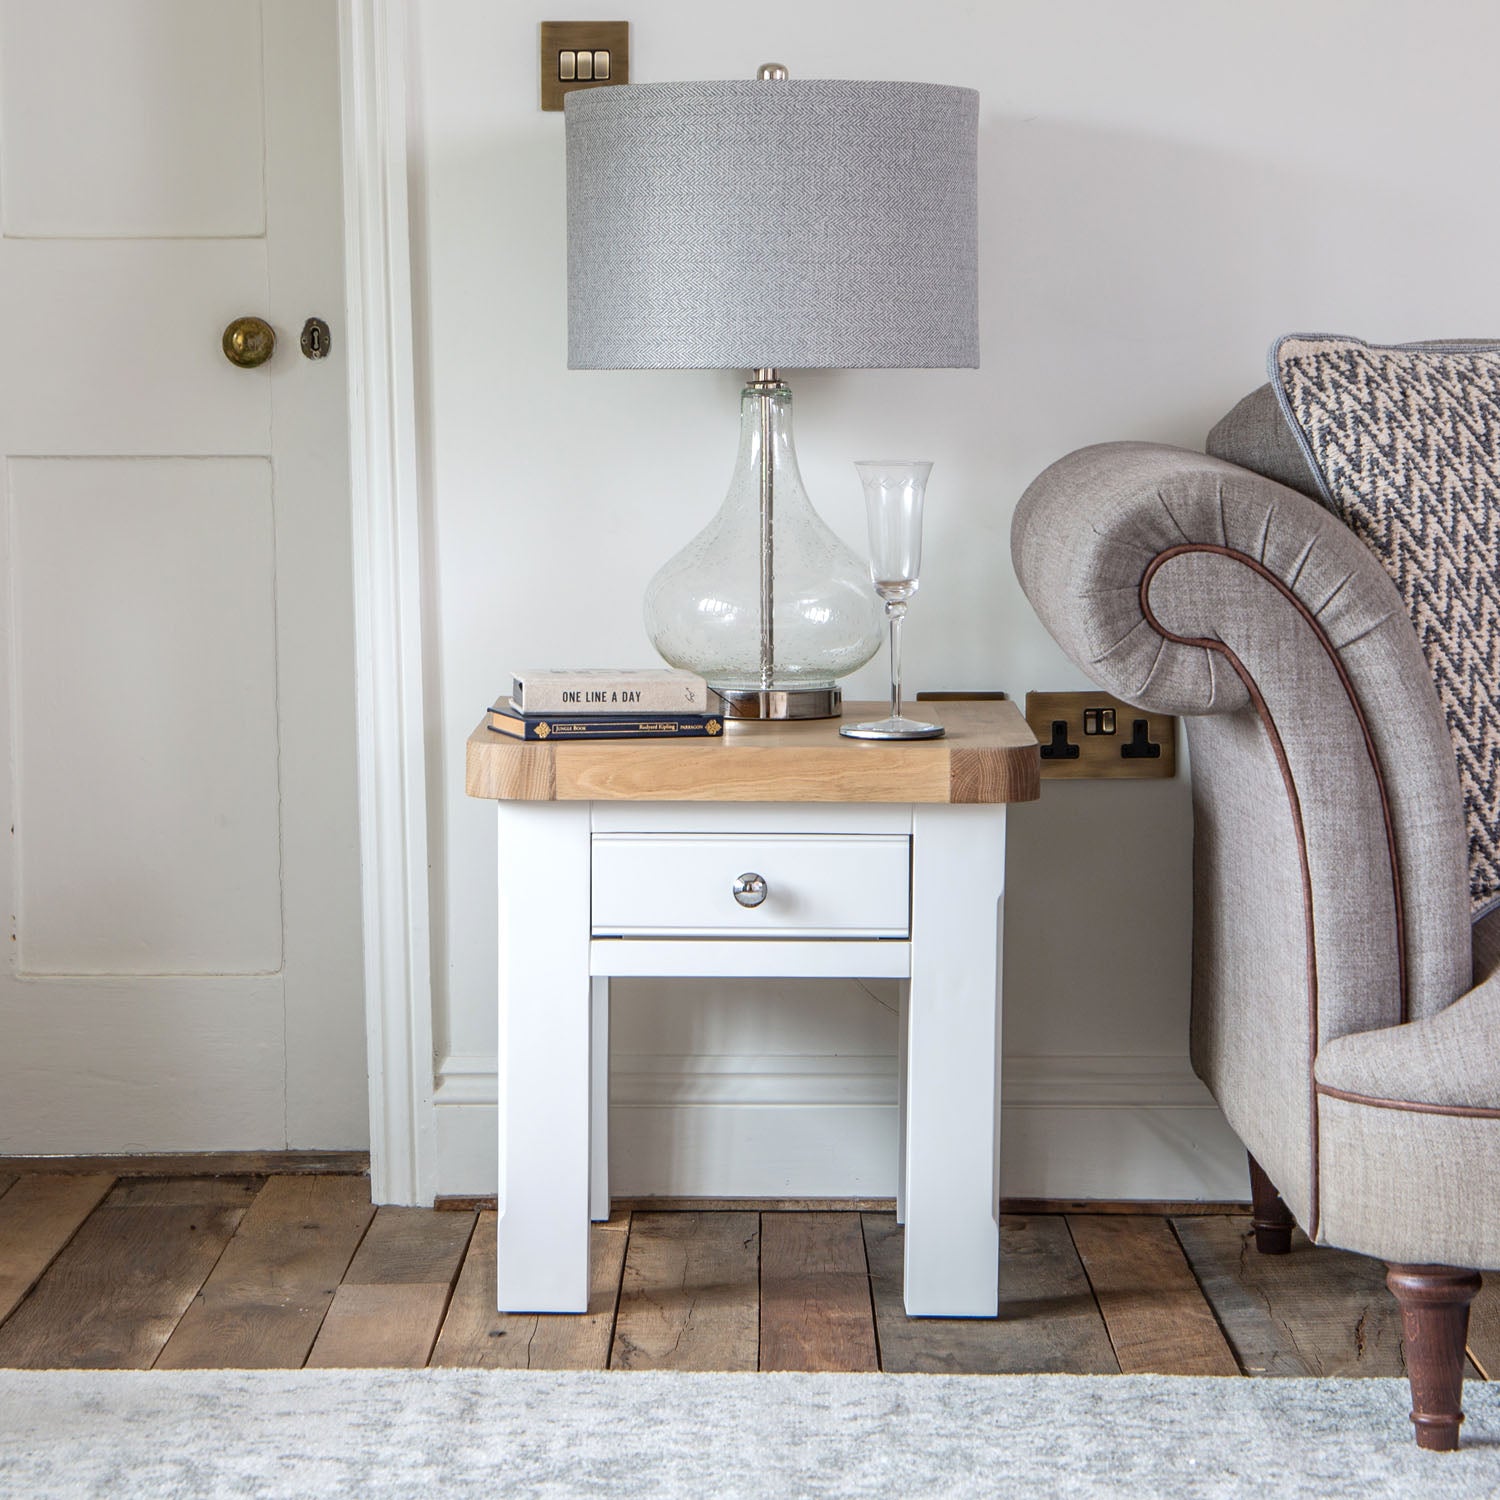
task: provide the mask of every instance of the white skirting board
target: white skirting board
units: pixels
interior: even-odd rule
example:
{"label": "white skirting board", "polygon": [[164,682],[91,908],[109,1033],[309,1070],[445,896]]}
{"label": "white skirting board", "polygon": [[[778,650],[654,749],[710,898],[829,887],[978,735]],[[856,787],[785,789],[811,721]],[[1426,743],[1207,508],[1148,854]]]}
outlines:
{"label": "white skirting board", "polygon": [[[615,1058],[611,1086],[611,1190],[615,1196],[748,1197],[866,1197],[895,1195],[897,1130],[894,1056],[727,1055]],[[1057,1055],[1007,1058],[1003,1070],[1002,1193],[1014,1197],[1186,1200],[1248,1197],[1244,1150],[1183,1058],[1168,1056]],[[450,1056],[442,1062],[436,1099],[439,1195],[492,1195],[497,1184],[495,1074],[492,1058]]]}

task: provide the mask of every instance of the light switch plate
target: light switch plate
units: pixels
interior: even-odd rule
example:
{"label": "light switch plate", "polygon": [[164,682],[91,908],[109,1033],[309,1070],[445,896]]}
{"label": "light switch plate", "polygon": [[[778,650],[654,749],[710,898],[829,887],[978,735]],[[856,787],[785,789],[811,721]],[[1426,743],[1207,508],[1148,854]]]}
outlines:
{"label": "light switch plate", "polygon": [[566,94],[576,89],[610,86],[629,82],[629,23],[624,21],[545,21],[540,23],[541,108],[545,111],[561,111]]}
{"label": "light switch plate", "polygon": [[1029,692],[1026,696],[1026,719],[1042,746],[1040,766],[1043,779],[1161,779],[1175,776],[1176,718],[1141,710],[1096,689],[1080,692]]}

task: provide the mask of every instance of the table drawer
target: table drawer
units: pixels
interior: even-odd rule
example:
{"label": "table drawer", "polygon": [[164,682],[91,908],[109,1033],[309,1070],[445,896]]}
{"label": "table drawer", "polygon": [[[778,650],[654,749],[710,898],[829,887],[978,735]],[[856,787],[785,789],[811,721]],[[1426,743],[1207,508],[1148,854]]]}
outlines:
{"label": "table drawer", "polygon": [[[761,836],[595,834],[592,843],[592,929],[595,937],[793,937],[904,938],[909,934],[909,838],[902,836]],[[744,906],[735,899],[735,881],[744,874],[761,876],[765,895],[758,905]]]}

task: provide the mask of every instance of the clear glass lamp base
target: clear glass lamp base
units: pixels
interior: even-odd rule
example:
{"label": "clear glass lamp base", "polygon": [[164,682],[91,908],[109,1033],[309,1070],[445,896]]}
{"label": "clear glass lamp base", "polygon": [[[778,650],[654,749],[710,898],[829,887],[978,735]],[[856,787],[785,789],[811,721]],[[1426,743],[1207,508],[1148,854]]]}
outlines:
{"label": "clear glass lamp base", "polygon": [[933,739],[941,737],[946,733],[943,725],[928,722],[916,721],[900,716],[840,726],[841,736],[859,739],[884,740],[919,739]]}

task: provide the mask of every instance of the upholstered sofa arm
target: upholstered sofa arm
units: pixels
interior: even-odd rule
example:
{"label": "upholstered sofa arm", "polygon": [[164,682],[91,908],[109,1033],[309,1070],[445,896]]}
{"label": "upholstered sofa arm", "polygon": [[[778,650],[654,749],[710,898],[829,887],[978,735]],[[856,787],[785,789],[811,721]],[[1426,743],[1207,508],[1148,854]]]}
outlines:
{"label": "upholstered sofa arm", "polygon": [[[1028,488],[1014,516],[1011,550],[1022,588],[1051,633],[1081,670],[1112,693],[1152,710],[1188,716],[1197,815],[1252,846],[1222,822],[1244,794],[1231,781],[1279,771],[1317,924],[1315,961],[1321,966],[1318,1040],[1440,1010],[1468,988],[1470,971],[1465,830],[1455,760],[1431,677],[1403,602],[1378,560],[1335,515],[1300,493],[1220,459],[1159,445],[1123,443],[1086,448],[1055,463]],[[1382,965],[1404,978],[1404,993],[1390,997],[1379,977]],[[1298,945],[1292,934],[1282,934],[1289,959]]]}
{"label": "upholstered sofa arm", "polygon": [[1500,1268],[1500,1176],[1490,1168],[1500,1150],[1500,976],[1493,976],[1444,1011],[1425,1020],[1338,1038],[1317,1057],[1321,1198],[1325,1235],[1331,1242],[1394,1261],[1418,1264],[1433,1261],[1485,1269]]}
{"label": "upholstered sofa arm", "polygon": [[[1398,623],[1414,686],[1438,709],[1402,603],[1378,561],[1331,513],[1299,493],[1247,470],[1202,454],[1153,444],[1113,443],[1078,450],[1045,470],[1024,494],[1013,519],[1012,551],[1021,585],[1049,631],[1078,665],[1109,691],[1143,707],[1169,714],[1225,713],[1249,706],[1250,690],[1222,653],[1169,638],[1234,636],[1244,611],[1302,606],[1320,618],[1335,643],[1354,639],[1389,623]],[[1229,551],[1251,566],[1238,572],[1224,569],[1213,553]],[[1162,577],[1160,559],[1177,560]],[[1255,588],[1253,574],[1273,588]],[[1208,595],[1196,585],[1212,581]]]}
{"label": "upholstered sofa arm", "polygon": [[1482,983],[1438,1015],[1417,1022],[1342,1037],[1329,1044],[1318,1056],[1316,1071],[1320,1091],[1355,1102],[1379,1106],[1500,1120],[1500,978],[1499,974]]}

